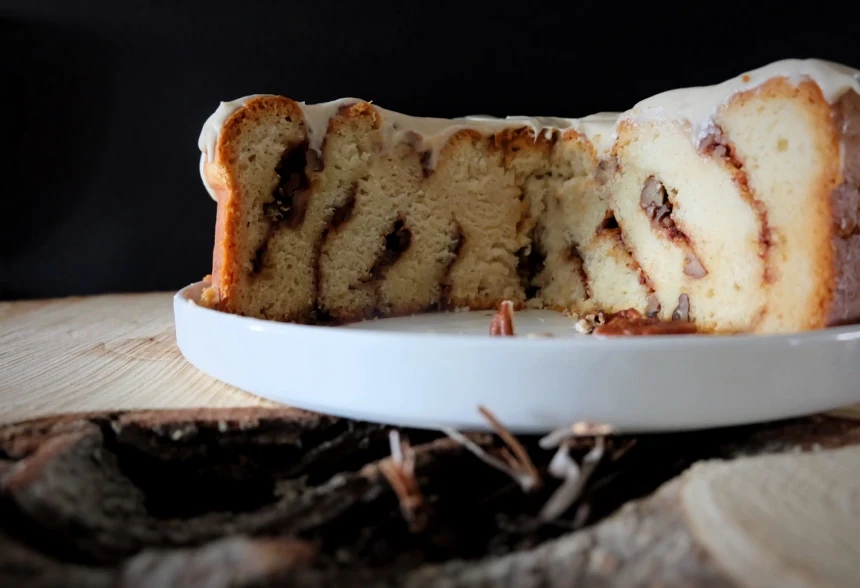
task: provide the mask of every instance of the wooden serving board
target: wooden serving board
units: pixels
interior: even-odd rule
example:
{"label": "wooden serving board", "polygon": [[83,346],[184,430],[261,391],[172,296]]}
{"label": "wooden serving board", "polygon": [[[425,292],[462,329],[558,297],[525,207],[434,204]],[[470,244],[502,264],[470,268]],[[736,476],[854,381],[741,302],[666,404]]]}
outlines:
{"label": "wooden serving board", "polygon": [[0,303],[0,424],[65,412],[111,410],[222,407],[276,406],[271,403],[213,379],[187,362],[176,347],[171,293],[153,293],[69,298],[64,299]]}

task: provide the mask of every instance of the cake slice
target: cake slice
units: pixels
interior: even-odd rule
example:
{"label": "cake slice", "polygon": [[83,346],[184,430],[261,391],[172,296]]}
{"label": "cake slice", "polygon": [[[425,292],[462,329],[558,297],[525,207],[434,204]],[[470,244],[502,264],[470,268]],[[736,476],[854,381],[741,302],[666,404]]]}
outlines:
{"label": "cake slice", "polygon": [[785,60],[713,86],[670,91],[641,102],[627,112],[574,119],[469,117],[450,120],[408,117],[352,97],[314,106],[271,95],[252,96],[221,105],[201,132],[201,175],[218,208],[211,288],[203,299],[224,312],[282,321],[326,324],[455,308],[490,309],[509,299],[517,307],[544,307],[577,314],[631,310],[654,319],[693,321],[698,331],[718,333],[803,331],[859,319],[860,243],[857,238],[860,162],[860,85],[856,71],[818,60]]}
{"label": "cake slice", "polygon": [[[514,300],[520,307],[546,290],[546,305],[563,310],[588,298],[588,267],[582,252],[602,247],[633,264],[618,238],[601,245],[595,235],[609,213],[602,182],[595,175],[599,155],[590,138],[613,127],[583,124],[548,127],[537,121],[514,124],[492,120],[432,121],[413,119],[353,99],[308,107],[279,96],[252,97],[227,117],[217,136],[213,161],[203,159],[203,173],[219,204],[212,292],[219,308],[251,316],[300,322],[347,321],[457,307],[494,308],[502,300]],[[622,264],[620,275],[633,277],[637,291],[644,291],[635,271]],[[638,301],[633,291],[627,300],[619,301],[619,310]],[[590,217],[582,216],[583,206],[589,207]]]}

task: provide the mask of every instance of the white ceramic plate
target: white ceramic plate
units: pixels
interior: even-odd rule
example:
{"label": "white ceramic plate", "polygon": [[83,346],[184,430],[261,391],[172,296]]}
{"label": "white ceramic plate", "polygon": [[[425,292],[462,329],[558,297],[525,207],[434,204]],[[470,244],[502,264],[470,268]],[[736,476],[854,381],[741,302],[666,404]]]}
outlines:
{"label": "white ceramic plate", "polygon": [[843,327],[796,335],[715,337],[695,335],[601,339],[577,334],[571,319],[551,311],[526,311],[515,314],[516,334],[553,333],[554,338],[489,337],[490,311],[458,312],[369,321],[342,327],[305,326],[265,321],[218,312],[195,305],[204,284],[196,283],[178,292],[174,299],[177,342],[183,354],[196,367],[218,379],[265,398],[312,411],[394,425],[433,428],[442,425],[479,431],[488,427],[476,407],[486,405],[511,431],[541,433],[584,420],[610,424],[629,432],[679,430],[749,423],[798,416],[860,402],[860,326]]}

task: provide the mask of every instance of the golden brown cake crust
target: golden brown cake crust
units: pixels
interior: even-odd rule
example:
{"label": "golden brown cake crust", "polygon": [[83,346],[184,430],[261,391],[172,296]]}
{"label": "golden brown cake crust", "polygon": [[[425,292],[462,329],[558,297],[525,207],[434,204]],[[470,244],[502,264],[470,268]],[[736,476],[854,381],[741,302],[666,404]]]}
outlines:
{"label": "golden brown cake crust", "polygon": [[239,261],[237,257],[239,232],[237,226],[240,218],[239,203],[243,196],[241,188],[236,181],[235,169],[237,144],[244,122],[258,120],[263,115],[269,116],[273,113],[302,120],[303,115],[300,107],[295,101],[279,96],[262,96],[249,99],[243,107],[235,111],[226,121],[219,136],[214,161],[205,163],[205,173],[210,185],[216,194],[217,204],[215,238],[213,253],[212,287],[216,292],[217,308],[229,312],[239,312],[232,295],[238,281]]}
{"label": "golden brown cake crust", "polygon": [[[815,177],[809,180],[815,191],[811,199],[814,205],[804,213],[805,229],[804,233],[789,236],[802,240],[814,260],[813,275],[807,277],[816,286],[807,303],[804,329],[815,329],[826,325],[829,306],[833,297],[834,283],[839,272],[830,241],[832,223],[837,212],[831,209],[830,194],[839,181],[839,127],[835,125],[830,106],[815,82],[804,82],[795,84],[784,78],[776,77],[756,88],[736,95],[723,107],[723,112],[742,107],[755,100],[767,101],[790,100],[800,102],[808,114],[816,123],[813,128],[816,134],[813,141],[821,156]],[[767,314],[774,312],[775,305],[779,303],[779,291],[774,292],[774,283],[782,277],[772,257],[780,255],[779,242],[784,239],[768,225],[768,212],[761,201],[756,199],[754,188],[750,195],[751,200],[762,211],[762,241],[765,245],[763,253],[766,263],[766,267],[763,286],[769,293],[768,305],[759,321]],[[730,150],[731,156],[738,168],[743,185],[749,186],[750,182],[744,161]],[[782,270],[783,274],[792,270]]]}

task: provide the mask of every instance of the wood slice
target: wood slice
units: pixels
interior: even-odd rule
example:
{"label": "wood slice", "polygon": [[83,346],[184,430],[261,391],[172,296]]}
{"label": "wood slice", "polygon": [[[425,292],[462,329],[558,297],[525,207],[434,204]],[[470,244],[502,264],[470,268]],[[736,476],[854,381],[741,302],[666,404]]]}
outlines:
{"label": "wood slice", "polygon": [[171,293],[96,296],[21,302],[0,302],[0,407],[0,424],[70,411],[266,406],[273,407],[277,405],[218,381],[199,371],[184,358],[176,345]]}
{"label": "wood slice", "polygon": [[[245,409],[94,413],[36,420],[0,429],[0,585],[80,586],[255,586],[264,585],[473,586],[503,583],[519,586],[648,585],[738,586],[746,574],[725,565],[726,557],[710,543],[701,523],[692,530],[686,519],[698,503],[695,476],[678,476],[696,461],[846,445],[860,441],[860,421],[819,417],[763,426],[606,439],[604,456],[577,499],[556,520],[542,522],[537,515],[561,483],[547,474],[553,452],[540,448],[537,438],[520,437],[544,482],[529,494],[505,474],[486,465],[456,441],[427,431],[401,430],[414,454],[414,476],[422,517],[412,517],[393,477],[389,428],[288,409]],[[503,441],[489,434],[469,437],[484,451],[498,455]],[[599,443],[593,437],[579,438],[570,451],[578,462]]]}
{"label": "wood slice", "polygon": [[852,446],[836,450],[741,459],[730,462],[696,464],[685,478],[681,493],[681,503],[694,536],[708,551],[742,586],[798,588],[857,586],[860,552],[860,447]]}

